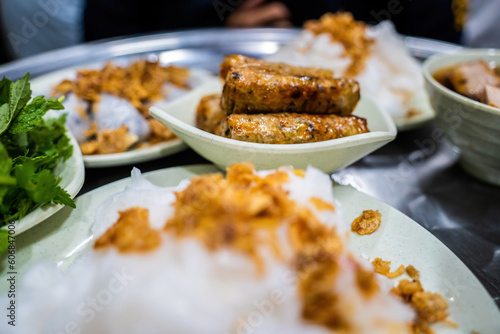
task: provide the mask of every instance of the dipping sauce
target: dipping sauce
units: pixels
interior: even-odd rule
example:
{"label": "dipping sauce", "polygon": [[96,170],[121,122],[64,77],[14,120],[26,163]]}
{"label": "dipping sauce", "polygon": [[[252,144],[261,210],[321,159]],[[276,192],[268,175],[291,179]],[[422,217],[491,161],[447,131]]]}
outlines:
{"label": "dipping sauce", "polygon": [[495,107],[500,109],[500,69],[498,65],[494,63],[488,63],[480,58],[479,60],[469,61],[446,67],[435,72],[433,76],[438,82],[455,92],[479,102]]}

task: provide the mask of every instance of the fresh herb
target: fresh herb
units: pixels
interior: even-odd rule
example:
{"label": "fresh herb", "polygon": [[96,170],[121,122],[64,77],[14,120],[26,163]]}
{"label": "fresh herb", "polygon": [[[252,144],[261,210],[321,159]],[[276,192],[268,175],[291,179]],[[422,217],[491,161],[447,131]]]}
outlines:
{"label": "fresh herb", "polygon": [[[67,136],[65,125],[66,115],[56,118],[46,119],[42,118],[48,110],[63,110],[62,99],[45,99],[42,95],[31,99],[31,92],[28,73],[22,79],[13,82],[5,78],[0,82],[0,226],[5,226],[10,220],[20,220],[28,213],[37,207],[49,203],[54,203],[66,205],[74,208],[75,204],[67,192],[58,185],[62,179],[57,177],[51,172],[60,161],[66,161],[73,153],[73,149]],[[4,233],[0,233],[0,254],[5,251],[3,239]]]}

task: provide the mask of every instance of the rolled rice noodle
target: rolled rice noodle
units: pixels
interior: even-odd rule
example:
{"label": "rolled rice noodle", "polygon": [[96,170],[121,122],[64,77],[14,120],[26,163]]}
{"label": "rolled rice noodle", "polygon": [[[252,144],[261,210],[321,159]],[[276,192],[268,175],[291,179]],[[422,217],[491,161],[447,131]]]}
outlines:
{"label": "rolled rice noodle", "polygon": [[[361,88],[361,94],[370,97],[378,102],[393,116],[404,116],[409,109],[411,101],[423,91],[423,81],[420,66],[416,60],[411,57],[401,38],[390,21],[384,21],[375,26],[367,28],[366,35],[374,40],[371,48],[371,55],[368,59],[364,69],[356,78]],[[351,59],[343,56],[344,52],[344,46],[337,42],[332,42],[329,35],[325,33],[316,36],[308,30],[303,30],[290,44],[281,48],[276,54],[269,56],[267,60],[277,62],[283,62],[298,66],[320,67],[330,69],[334,71],[335,76],[342,77],[351,63]]]}
{"label": "rolled rice noodle", "polygon": [[[68,328],[75,328],[75,333],[146,334],[163,333],[188,334],[273,334],[277,333],[300,334],[324,334],[332,333],[325,328],[304,322],[301,316],[301,303],[297,295],[296,278],[287,261],[279,261],[272,256],[265,256],[266,271],[264,276],[257,275],[254,264],[247,256],[227,249],[209,252],[201,242],[194,238],[176,239],[172,234],[162,233],[162,244],[159,249],[147,254],[119,254],[114,248],[98,251],[90,250],[65,273],[61,273],[53,264],[42,263],[31,269],[24,277],[18,303],[22,306],[22,320],[14,331],[5,321],[0,324],[0,333],[69,333]],[[340,257],[340,269],[333,289],[342,301],[342,312],[353,324],[352,333],[405,333],[414,313],[388,292],[393,284],[384,277],[378,277],[380,291],[366,301],[354,283],[354,264],[357,262],[369,269],[371,265],[346,253]],[[108,198],[98,209],[96,223],[93,230],[94,238],[101,236],[118,218],[118,212],[136,205],[149,209],[152,228],[162,228],[167,218],[173,214],[174,192],[183,190],[190,182],[185,180],[177,187],[164,188],[153,185],[143,178],[138,170],[132,172],[132,184],[122,192]],[[308,167],[305,178],[296,176],[286,168],[291,180],[285,185],[296,204],[309,207],[323,223],[336,227],[346,242],[348,226],[343,218],[339,203],[334,199],[329,177],[316,169]],[[336,211],[319,212],[310,202],[310,197],[317,197],[336,206]],[[283,227],[278,233],[284,241],[286,232]],[[0,302],[6,306],[6,296],[0,296]]]}

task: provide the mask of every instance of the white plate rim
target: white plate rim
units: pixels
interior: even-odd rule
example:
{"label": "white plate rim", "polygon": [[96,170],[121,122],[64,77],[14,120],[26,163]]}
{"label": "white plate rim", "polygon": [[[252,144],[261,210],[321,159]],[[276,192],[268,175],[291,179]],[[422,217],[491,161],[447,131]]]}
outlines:
{"label": "white plate rim", "polygon": [[92,155],[83,155],[83,160],[86,168],[95,168],[114,167],[144,162],[159,158],[170,156],[186,149],[187,147],[180,139],[176,138],[166,142],[162,142],[155,144],[150,147],[133,150],[121,153]]}

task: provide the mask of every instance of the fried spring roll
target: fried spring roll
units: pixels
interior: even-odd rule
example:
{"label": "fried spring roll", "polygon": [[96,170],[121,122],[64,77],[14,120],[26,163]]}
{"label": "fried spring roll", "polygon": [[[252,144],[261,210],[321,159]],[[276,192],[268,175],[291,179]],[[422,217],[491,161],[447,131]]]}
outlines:
{"label": "fried spring roll", "polygon": [[227,121],[220,122],[216,127],[214,133],[218,135],[237,140],[249,142],[273,144],[293,144],[323,141],[345,137],[369,132],[367,125],[366,119],[355,116],[317,115],[313,115],[290,113],[281,113],[277,114],[256,114],[252,115],[238,114],[234,114],[227,117]]}
{"label": "fried spring roll", "polygon": [[225,57],[224,61],[220,64],[220,79],[226,80],[228,73],[237,68],[249,66],[253,68],[259,68],[260,70],[264,70],[270,73],[292,75],[318,77],[332,78],[334,74],[331,70],[315,68],[300,67],[281,63],[274,63],[239,55],[230,55]]}
{"label": "fried spring roll", "polygon": [[222,80],[226,79],[228,73],[233,70],[233,68],[245,65],[252,64],[261,64],[265,63],[265,61],[248,57],[241,55],[227,55],[224,59],[220,66],[220,70],[219,75]]}
{"label": "fried spring roll", "polygon": [[219,93],[203,96],[196,110],[196,125],[198,128],[211,133],[214,133],[215,126],[220,122],[225,119],[226,116],[221,109],[220,104],[221,94]]}
{"label": "fried spring roll", "polygon": [[316,77],[304,75],[273,73],[253,65],[238,67],[228,74],[223,90],[221,105],[226,114],[243,114],[293,112],[297,113],[350,115],[360,99],[360,92],[358,83],[352,79]]}

